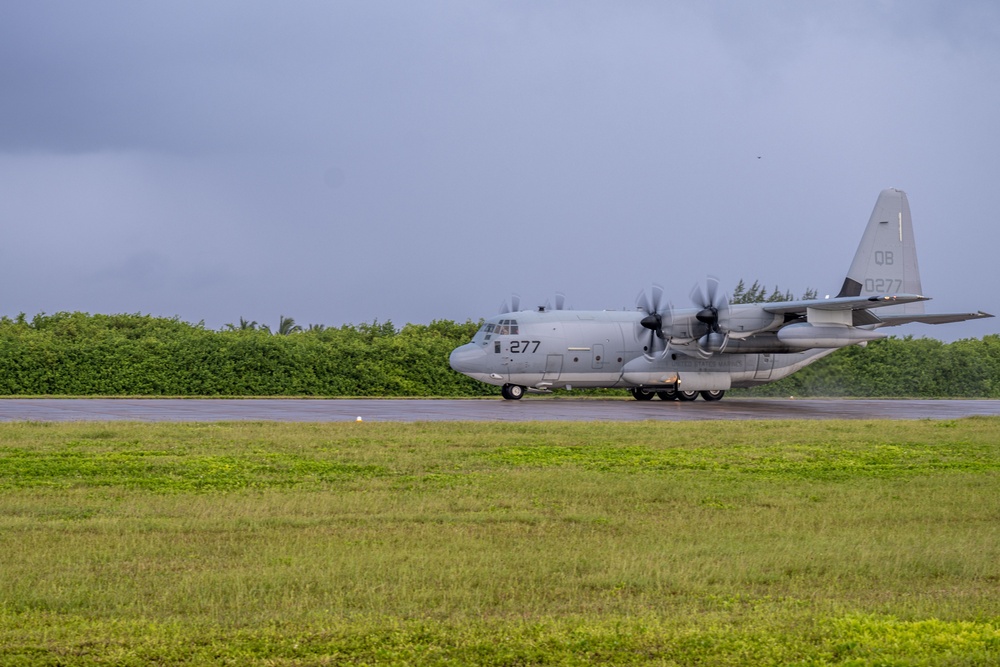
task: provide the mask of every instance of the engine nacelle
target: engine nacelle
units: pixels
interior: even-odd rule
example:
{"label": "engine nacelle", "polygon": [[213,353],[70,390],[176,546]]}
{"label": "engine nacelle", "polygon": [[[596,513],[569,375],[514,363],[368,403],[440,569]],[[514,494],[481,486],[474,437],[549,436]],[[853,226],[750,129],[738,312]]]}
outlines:
{"label": "engine nacelle", "polygon": [[784,322],[784,316],[779,313],[771,313],[766,311],[758,305],[746,305],[738,304],[732,306],[728,322],[728,329],[734,338],[744,338],[749,334],[776,329]]}
{"label": "engine nacelle", "polygon": [[831,348],[839,348],[885,338],[886,335],[873,330],[861,329],[847,325],[798,323],[786,326],[777,332],[777,338],[783,343],[794,349]]}
{"label": "engine nacelle", "polygon": [[[784,322],[784,314],[767,312],[757,304],[736,304],[729,307],[729,314],[719,323],[722,327],[721,332],[728,335],[731,339],[743,339],[755,334],[778,329]],[[675,315],[669,326],[664,327],[664,334],[673,342],[684,342],[697,339],[710,332],[704,323],[697,318],[700,313],[689,313],[685,315]],[[722,351],[716,348],[713,352]]]}

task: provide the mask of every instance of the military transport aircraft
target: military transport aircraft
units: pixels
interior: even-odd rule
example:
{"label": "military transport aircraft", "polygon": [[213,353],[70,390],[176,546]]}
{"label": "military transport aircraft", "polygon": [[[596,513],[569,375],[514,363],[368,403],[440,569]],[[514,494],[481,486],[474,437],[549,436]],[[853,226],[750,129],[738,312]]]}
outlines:
{"label": "military transport aircraft", "polygon": [[690,295],[695,307],[680,310],[664,300],[660,286],[639,294],[635,311],[567,311],[560,296],[554,306],[519,311],[517,302],[483,324],[470,343],[454,349],[449,358],[452,369],[486,383],[501,386],[504,399],[520,399],[525,392],[548,392],[555,388],[628,388],[636,399],[694,400],[700,395],[706,400],[717,401],[731,387],[749,387],[781,379],[840,348],[886,337],[878,329],[915,322],[937,324],[992,317],[986,313],[925,314],[911,221],[908,199],[901,189],[882,190],[840,292],[833,298],[732,305],[715,278],[709,278],[704,291],[697,285]]}

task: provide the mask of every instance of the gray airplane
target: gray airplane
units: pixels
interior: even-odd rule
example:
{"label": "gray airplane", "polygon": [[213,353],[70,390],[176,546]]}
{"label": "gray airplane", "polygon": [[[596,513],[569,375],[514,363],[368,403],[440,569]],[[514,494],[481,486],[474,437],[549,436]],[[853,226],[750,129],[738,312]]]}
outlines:
{"label": "gray airplane", "polygon": [[554,309],[520,310],[516,301],[485,322],[469,343],[455,349],[449,357],[452,369],[486,383],[501,386],[504,399],[517,400],[527,391],[544,393],[556,388],[628,388],[637,400],[650,400],[654,395],[664,400],[719,400],[730,387],[749,387],[779,380],[840,348],[887,337],[878,329],[915,322],[937,324],[992,317],[986,313],[925,314],[911,221],[907,196],[899,189],[882,190],[840,291],[834,298],[732,305],[715,278],[709,278],[704,291],[697,285],[690,295],[695,308],[677,309],[663,299],[663,289],[654,285],[650,293],[639,293],[636,311],[576,311],[563,309],[563,298],[557,297]]}

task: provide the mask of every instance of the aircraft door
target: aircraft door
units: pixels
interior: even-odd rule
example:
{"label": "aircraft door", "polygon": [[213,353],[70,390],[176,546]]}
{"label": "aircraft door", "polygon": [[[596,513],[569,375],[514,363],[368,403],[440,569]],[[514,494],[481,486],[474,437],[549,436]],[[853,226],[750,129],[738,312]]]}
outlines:
{"label": "aircraft door", "polygon": [[494,340],[493,345],[491,359],[489,363],[489,368],[491,372],[502,375],[506,378],[509,377],[510,370],[511,356],[508,348],[499,340]]}
{"label": "aircraft door", "polygon": [[542,378],[544,382],[553,382],[557,381],[561,373],[563,360],[563,355],[559,354],[547,354],[545,370]]}

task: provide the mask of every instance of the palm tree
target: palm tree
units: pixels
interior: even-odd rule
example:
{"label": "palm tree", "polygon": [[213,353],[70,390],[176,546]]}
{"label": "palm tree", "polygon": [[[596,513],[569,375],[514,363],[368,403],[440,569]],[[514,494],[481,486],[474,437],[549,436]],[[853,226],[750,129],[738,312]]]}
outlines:
{"label": "palm tree", "polygon": [[303,327],[296,325],[293,318],[281,315],[279,321],[279,325],[276,333],[279,335],[288,335],[294,333],[301,332]]}
{"label": "palm tree", "polygon": [[241,316],[239,326],[229,323],[225,324],[225,329],[231,331],[251,331],[257,329],[258,325],[257,321],[249,321],[242,317]]}

